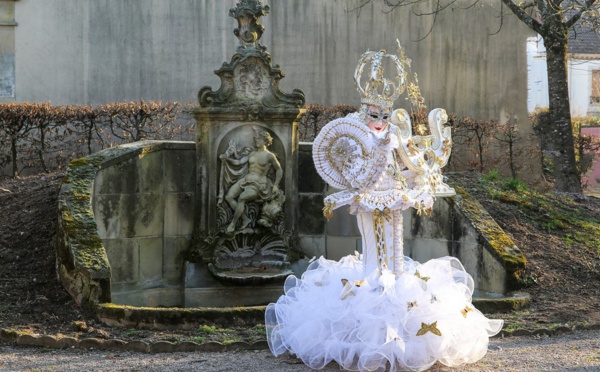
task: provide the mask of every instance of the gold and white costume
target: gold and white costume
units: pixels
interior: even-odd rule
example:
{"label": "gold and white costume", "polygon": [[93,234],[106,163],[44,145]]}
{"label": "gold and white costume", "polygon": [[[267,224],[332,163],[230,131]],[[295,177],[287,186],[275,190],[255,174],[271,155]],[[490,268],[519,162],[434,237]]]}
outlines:
{"label": "gold and white costume", "polygon": [[[430,214],[434,197],[454,195],[454,191],[443,182],[441,170],[449,158],[451,145],[450,129],[442,127],[448,117],[443,109],[434,109],[428,116],[430,135],[413,136],[409,114],[401,109],[391,113],[391,122],[381,131],[369,130],[364,113],[354,113],[331,122],[322,129],[313,144],[313,156],[317,171],[328,184],[339,191],[326,197],[324,214],[329,219],[337,207],[348,206],[350,214],[355,214],[362,237],[363,254],[344,257],[339,262],[320,258],[312,263],[300,279],[290,275],[285,284],[285,293],[277,302],[268,306],[266,313],[267,338],[271,351],[277,356],[289,350],[312,368],[319,369],[334,360],[347,370],[371,371],[425,370],[437,361],[450,367],[477,361],[486,354],[489,337],[499,332],[503,321],[488,319],[472,305],[473,280],[456,257],[443,257],[420,264],[403,255],[402,210],[416,208],[419,214]],[[389,109],[392,102],[400,96],[406,85],[406,60],[402,49],[401,58],[381,52],[367,52],[361,58],[355,77],[363,105]],[[395,81],[384,79],[381,60],[389,57],[399,72]],[[371,61],[371,73],[363,87],[360,80],[363,68]]]}

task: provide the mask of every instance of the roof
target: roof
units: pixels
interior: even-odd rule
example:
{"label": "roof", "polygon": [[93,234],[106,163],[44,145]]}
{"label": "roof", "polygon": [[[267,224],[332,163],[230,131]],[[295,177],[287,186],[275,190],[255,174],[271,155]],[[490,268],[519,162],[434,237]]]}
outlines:
{"label": "roof", "polygon": [[600,37],[596,31],[589,28],[582,27],[575,30],[570,30],[569,34],[568,49],[569,54],[600,54]]}
{"label": "roof", "polygon": [[[600,37],[597,30],[590,24],[589,19],[587,23],[583,18],[578,20],[573,27],[569,29],[568,50],[568,54],[592,54],[596,55],[600,54]],[[569,9],[566,14],[567,19],[574,15],[577,9]],[[596,25],[596,22],[591,22],[595,25]]]}

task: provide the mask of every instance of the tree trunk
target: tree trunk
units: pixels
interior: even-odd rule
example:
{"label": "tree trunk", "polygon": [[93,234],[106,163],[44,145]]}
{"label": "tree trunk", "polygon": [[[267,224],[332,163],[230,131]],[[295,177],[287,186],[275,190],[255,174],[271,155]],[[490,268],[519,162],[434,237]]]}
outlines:
{"label": "tree trunk", "polygon": [[[542,35],[546,51],[549,99],[549,120],[541,125],[540,130],[541,148],[545,157],[553,163],[554,191],[581,193],[582,189],[579,171],[576,165],[570,110],[567,70],[567,30],[562,24],[558,25],[555,24],[551,32]],[[556,32],[559,28],[563,32]]]}

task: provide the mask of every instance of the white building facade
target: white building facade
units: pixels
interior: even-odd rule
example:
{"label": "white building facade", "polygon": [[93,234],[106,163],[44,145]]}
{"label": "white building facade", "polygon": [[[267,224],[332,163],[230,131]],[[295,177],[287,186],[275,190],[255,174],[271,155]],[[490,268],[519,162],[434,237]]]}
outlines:
{"label": "white building facade", "polygon": [[[600,116],[600,39],[597,34],[587,34],[578,40],[570,41],[569,48],[568,73],[570,108],[572,117]],[[541,36],[529,37],[527,44],[528,86],[528,111],[531,113],[540,108],[548,107],[549,103],[548,92],[548,85],[545,48]]]}

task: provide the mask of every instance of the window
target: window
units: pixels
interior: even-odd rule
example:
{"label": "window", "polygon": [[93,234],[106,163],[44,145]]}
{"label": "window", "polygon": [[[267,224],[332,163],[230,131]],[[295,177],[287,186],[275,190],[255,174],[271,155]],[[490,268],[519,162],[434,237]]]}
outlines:
{"label": "window", "polygon": [[600,70],[593,70],[592,73],[592,87],[591,92],[590,103],[595,104],[600,104]]}

